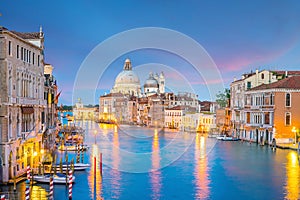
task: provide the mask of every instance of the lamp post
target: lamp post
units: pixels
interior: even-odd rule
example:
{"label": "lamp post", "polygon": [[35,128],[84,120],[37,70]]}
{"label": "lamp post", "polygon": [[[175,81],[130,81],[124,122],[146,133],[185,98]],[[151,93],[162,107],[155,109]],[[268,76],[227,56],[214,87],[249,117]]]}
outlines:
{"label": "lamp post", "polygon": [[297,132],[295,126],[294,128],[293,126],[292,131],[294,134],[294,138],[295,136],[294,141],[294,145],[296,145],[296,134]]}

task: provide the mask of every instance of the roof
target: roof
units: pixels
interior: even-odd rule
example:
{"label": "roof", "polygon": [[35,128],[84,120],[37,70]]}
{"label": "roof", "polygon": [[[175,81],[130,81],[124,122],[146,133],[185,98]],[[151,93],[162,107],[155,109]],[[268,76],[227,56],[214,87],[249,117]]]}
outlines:
{"label": "roof", "polygon": [[300,75],[300,71],[275,71],[277,70],[271,72],[278,74],[276,75],[285,75],[287,73],[288,76],[293,76]]}
{"label": "roof", "polygon": [[192,107],[189,106],[179,105],[171,108],[167,108],[164,110],[182,110],[191,111],[195,111],[196,109]]}
{"label": "roof", "polygon": [[274,89],[278,88],[285,89],[300,89],[300,76],[293,76],[286,78],[273,83],[267,84],[263,84],[259,86],[253,88],[248,91],[251,91],[259,90],[270,89]]}
{"label": "roof", "polygon": [[108,94],[100,96],[102,97],[121,97],[125,96],[121,93],[110,93]]}
{"label": "roof", "polygon": [[23,32],[11,31],[12,33],[24,39],[40,39],[40,32]]}

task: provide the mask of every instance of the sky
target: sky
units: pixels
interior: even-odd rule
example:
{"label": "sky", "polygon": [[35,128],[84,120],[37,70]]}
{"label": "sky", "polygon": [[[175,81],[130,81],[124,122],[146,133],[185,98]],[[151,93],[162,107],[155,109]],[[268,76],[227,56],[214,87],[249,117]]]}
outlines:
{"label": "sky", "polygon": [[[184,35],[201,45],[206,53],[214,62],[221,76],[223,84],[228,88],[234,77],[240,78],[243,73],[264,69],[277,70],[300,70],[300,1],[279,1],[275,0],[269,1],[258,0],[248,1],[161,1],[76,1],[66,0],[62,1],[10,0],[1,0],[0,5],[0,25],[12,30],[23,32],[38,32],[41,25],[45,35],[45,62],[54,65],[54,74],[57,80],[59,88],[62,92],[58,103],[71,105],[78,96],[74,97],[74,84],[78,76],[79,70],[92,52],[104,42],[117,35],[129,30],[147,27],[157,27],[175,31]],[[142,86],[149,72],[159,73],[165,70],[167,88],[174,92],[186,91],[188,86],[197,94],[200,100],[211,100],[207,87],[221,80],[205,81],[205,75],[201,73],[197,75],[191,64],[179,55],[159,49],[142,49],[129,51],[120,55],[116,55],[98,81],[95,99],[85,99],[82,93],[83,104],[97,104],[98,96],[108,92],[113,86],[115,78],[122,71],[124,59],[130,58],[134,69],[138,73]],[[120,41],[120,48],[130,44],[136,41]],[[103,55],[99,55],[97,62],[101,65]],[[174,42],[174,48],[180,48],[182,44]],[[106,51],[115,51],[115,47]],[[192,54],[192,50],[185,51]],[[139,70],[143,65],[143,71]]]}

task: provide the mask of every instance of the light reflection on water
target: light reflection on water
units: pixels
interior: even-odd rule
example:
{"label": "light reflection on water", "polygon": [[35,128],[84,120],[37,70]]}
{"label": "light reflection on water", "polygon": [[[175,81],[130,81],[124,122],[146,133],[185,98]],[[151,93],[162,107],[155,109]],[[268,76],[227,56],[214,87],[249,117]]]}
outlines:
{"label": "light reflection on water", "polygon": [[151,182],[152,194],[151,193],[152,199],[160,199],[161,187],[161,177],[160,164],[159,138],[158,131],[156,128],[154,131],[154,133],[152,145],[152,169],[150,173]]}
{"label": "light reflection on water", "polygon": [[198,134],[197,133],[195,140],[195,166],[194,173],[196,185],[196,189],[195,187],[196,192],[195,197],[198,199],[207,199],[209,196],[210,189],[209,188],[209,183],[210,183],[209,179],[207,159],[206,148],[206,139]]}
{"label": "light reflection on water", "polygon": [[293,151],[290,151],[287,156],[286,171],[286,188],[285,186],[286,192],[286,199],[294,200],[300,199],[300,170],[298,157],[297,152]]}

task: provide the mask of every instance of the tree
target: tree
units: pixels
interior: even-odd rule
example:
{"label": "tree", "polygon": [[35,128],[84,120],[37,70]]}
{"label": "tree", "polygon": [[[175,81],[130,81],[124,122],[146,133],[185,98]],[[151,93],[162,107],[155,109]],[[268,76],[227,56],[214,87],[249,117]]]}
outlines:
{"label": "tree", "polygon": [[223,93],[219,91],[219,92],[216,96],[216,102],[221,106],[219,107],[224,108],[229,105],[230,94],[230,90],[226,88],[224,92]]}

